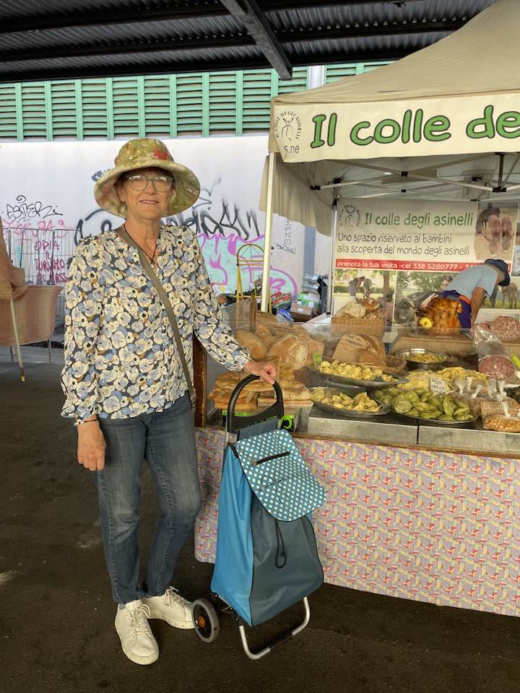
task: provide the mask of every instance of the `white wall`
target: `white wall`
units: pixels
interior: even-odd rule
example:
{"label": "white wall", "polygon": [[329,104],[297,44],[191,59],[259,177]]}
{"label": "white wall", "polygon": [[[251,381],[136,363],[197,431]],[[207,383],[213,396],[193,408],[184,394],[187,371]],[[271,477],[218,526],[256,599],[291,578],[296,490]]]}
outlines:
{"label": "white wall", "polygon": [[[113,160],[122,145],[121,141],[14,143],[0,145],[0,164],[2,172],[2,185],[0,189],[0,212],[6,238],[10,238],[12,258],[25,267],[29,280],[40,283],[48,283],[50,276],[57,284],[65,281],[67,262],[81,238],[119,224],[120,220],[98,209],[93,196],[94,178],[113,166]],[[262,171],[267,148],[267,136],[224,137],[166,140],[174,159],[190,167],[200,179],[202,188],[201,197],[193,209],[182,214],[182,221],[196,227],[212,281],[233,290],[236,284],[236,251],[243,243],[257,243],[263,247],[265,216],[258,208]],[[304,258],[304,227],[276,216],[274,228],[272,272],[271,279],[272,291],[279,289],[296,293],[301,283]],[[249,288],[249,279],[244,272],[243,279],[245,291]],[[258,270],[253,273],[255,278],[261,274]]]}

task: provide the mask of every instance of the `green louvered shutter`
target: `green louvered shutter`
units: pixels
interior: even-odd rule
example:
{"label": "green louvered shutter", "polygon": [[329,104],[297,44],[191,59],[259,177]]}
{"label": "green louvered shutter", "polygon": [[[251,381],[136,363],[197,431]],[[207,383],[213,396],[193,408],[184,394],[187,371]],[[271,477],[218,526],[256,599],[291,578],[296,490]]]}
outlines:
{"label": "green louvered shutter", "polygon": [[48,122],[50,125],[50,114],[47,109],[48,103],[48,92],[50,87],[50,83],[40,82],[38,83],[26,83],[22,84],[21,98],[21,103],[23,115],[23,135],[24,139],[38,138],[46,139],[52,139],[52,130],[48,131]]}
{"label": "green louvered shutter", "polygon": [[363,72],[367,73],[377,69],[384,66],[391,64],[391,62],[387,61],[385,62],[384,62],[365,63]]}
{"label": "green louvered shutter", "polygon": [[268,131],[271,98],[279,94],[301,91],[307,88],[308,68],[295,68],[292,80],[280,81],[276,73],[270,69],[241,71],[141,77],[95,78],[91,79],[0,85],[0,139],[26,139],[87,138],[126,139],[149,136],[174,138],[180,135],[209,136],[216,133],[233,133],[240,136],[246,131]]}
{"label": "green louvered shutter", "polygon": [[171,80],[170,76],[149,76],[144,79],[144,101],[145,137],[165,137],[167,138],[171,136]]}
{"label": "green louvered shutter", "polygon": [[18,130],[18,112],[22,110],[18,108],[17,99],[17,86],[19,90],[20,85],[8,84],[0,84],[0,139],[23,139],[23,134],[21,127],[21,121],[19,125],[20,133]]}
{"label": "green louvered shutter", "polygon": [[278,94],[284,94],[303,91],[307,89],[308,85],[308,68],[302,66],[302,68],[293,68],[293,76],[291,80],[283,81],[278,81]]}
{"label": "green louvered shutter", "polygon": [[179,135],[203,135],[203,74],[198,74],[191,74],[177,75],[177,88],[176,92],[177,102],[177,131]]}
{"label": "green louvered shutter", "polygon": [[[84,80],[81,84],[81,99],[83,114],[83,133],[85,138],[92,137],[113,139],[113,133],[109,132],[109,121],[107,113],[107,101],[112,102],[111,87],[111,80],[99,79],[97,80]],[[111,93],[108,96],[108,87]]]}
{"label": "green louvered shutter", "polygon": [[70,138],[76,138],[78,133],[78,115],[76,99],[76,87],[75,82],[57,82],[50,82],[51,94],[51,102],[52,122],[53,138],[65,137]]}
{"label": "green louvered shutter", "polygon": [[346,77],[357,76],[355,75],[360,73],[357,70],[357,64],[348,64],[344,65],[329,65],[325,67],[325,83],[329,83],[337,81]]}
{"label": "green louvered shutter", "polygon": [[236,104],[238,75],[234,72],[218,72],[209,74],[208,85],[209,125],[209,134],[221,132],[235,132],[237,125],[237,111]]}
{"label": "green louvered shutter", "polygon": [[372,71],[390,63],[390,62],[361,63],[353,63],[334,65],[329,65],[325,66],[325,83],[329,83],[337,81],[345,77],[355,76],[361,74]]}
{"label": "green louvered shutter", "polygon": [[256,71],[247,71],[243,73],[243,130],[268,130],[269,126],[270,106],[270,99],[277,94],[277,77],[273,70],[258,70]]}
{"label": "green louvered shutter", "polygon": [[112,108],[114,137],[127,139],[136,138],[142,135],[144,136],[144,132],[140,132],[140,116],[141,112],[139,94],[139,80],[142,78],[133,77],[135,78],[114,78],[112,81]]}

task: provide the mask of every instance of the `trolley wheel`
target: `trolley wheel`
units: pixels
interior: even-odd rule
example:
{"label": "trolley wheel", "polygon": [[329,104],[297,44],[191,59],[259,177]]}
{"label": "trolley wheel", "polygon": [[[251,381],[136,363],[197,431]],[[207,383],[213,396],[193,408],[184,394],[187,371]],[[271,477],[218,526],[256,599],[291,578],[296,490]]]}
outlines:
{"label": "trolley wheel", "polygon": [[214,607],[208,599],[196,599],[192,605],[192,614],[195,630],[200,639],[207,643],[213,642],[218,636],[220,629],[219,621],[217,613]]}

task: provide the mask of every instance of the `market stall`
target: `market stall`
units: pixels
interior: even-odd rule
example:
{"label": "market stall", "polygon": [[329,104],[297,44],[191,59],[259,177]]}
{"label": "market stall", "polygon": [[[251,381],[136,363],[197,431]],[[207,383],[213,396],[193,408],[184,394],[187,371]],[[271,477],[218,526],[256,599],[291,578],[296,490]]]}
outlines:
{"label": "market stall", "polygon": [[[519,615],[520,534],[518,466],[520,458],[519,407],[515,400],[516,370],[502,378],[479,372],[479,353],[469,336],[442,324],[443,333],[405,328],[395,334],[389,352],[383,342],[386,325],[381,304],[373,299],[355,297],[325,323],[290,326],[256,316],[236,336],[260,358],[278,359],[281,383],[297,442],[306,461],[328,489],[328,501],[316,515],[317,536],[328,583],[399,597],[513,615]],[[456,34],[423,51],[376,72],[274,100],[268,164],[264,176],[264,198],[267,214],[266,249],[273,212],[334,235],[339,217],[353,199],[406,196],[443,202],[502,200],[518,203],[516,138],[520,135],[520,81],[516,66],[515,28],[520,20],[520,7],[512,0],[500,0]],[[214,560],[218,492],[224,435],[221,424],[234,376],[215,373],[207,377],[206,424],[198,432],[204,503],[196,528],[196,555],[201,560]],[[245,416],[269,404],[270,396],[261,388],[243,394],[240,404]],[[480,54],[488,36],[503,48],[484,61]],[[265,255],[262,296],[267,297],[269,259]],[[514,352],[516,343],[499,341],[501,355]],[[331,277],[337,267],[332,251]]]}

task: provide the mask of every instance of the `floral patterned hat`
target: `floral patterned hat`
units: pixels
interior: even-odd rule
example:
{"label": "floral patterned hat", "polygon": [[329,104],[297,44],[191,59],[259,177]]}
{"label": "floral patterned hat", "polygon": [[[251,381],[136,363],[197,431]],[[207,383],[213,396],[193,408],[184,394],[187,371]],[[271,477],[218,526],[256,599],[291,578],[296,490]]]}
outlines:
{"label": "floral patterned hat", "polygon": [[171,173],[175,181],[175,192],[172,197],[168,211],[168,215],[173,215],[179,213],[193,205],[200,195],[200,182],[190,169],[174,161],[172,156],[164,143],[157,139],[143,138],[129,141],[120,150],[115,160],[115,167],[107,172],[97,181],[94,191],[95,198],[99,206],[112,214],[121,217],[126,217],[126,204],[121,201],[114,186],[118,179],[123,173],[137,169],[154,167],[163,169]]}

